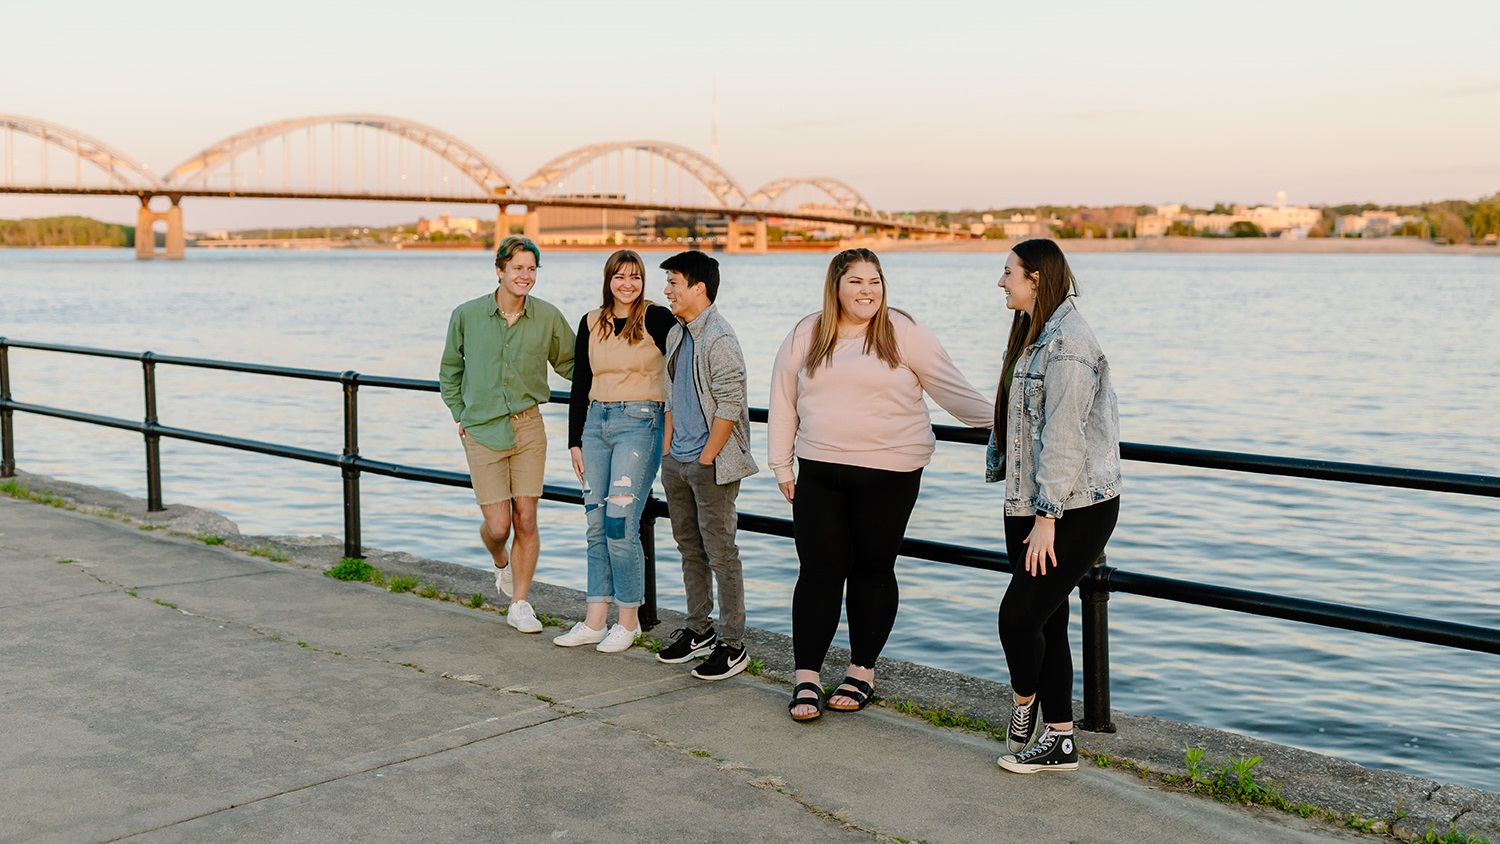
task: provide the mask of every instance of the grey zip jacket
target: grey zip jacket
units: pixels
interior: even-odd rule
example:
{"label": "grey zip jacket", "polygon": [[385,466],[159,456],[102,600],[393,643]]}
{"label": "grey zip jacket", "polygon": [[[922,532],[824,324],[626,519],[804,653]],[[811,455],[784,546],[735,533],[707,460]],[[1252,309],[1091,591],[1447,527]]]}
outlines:
{"label": "grey zip jacket", "polygon": [[990,438],[986,459],[986,482],[1005,480],[1005,516],[1026,516],[1041,514],[1062,518],[1066,510],[1085,507],[1120,495],[1122,483],[1120,463],[1118,402],[1107,361],[1096,338],[1070,297],[1058,307],[1035,342],[1023,349],[1017,361],[1008,401],[1003,464],[994,432]]}
{"label": "grey zip jacket", "polygon": [[[735,424],[729,439],[714,461],[716,483],[722,485],[734,482],[759,472],[750,452],[746,365],[740,344],[732,328],[713,303],[684,327],[681,321],[669,331],[665,352],[669,381],[674,375],[684,330],[691,332],[694,347],[693,364],[694,385],[709,428],[716,418],[733,420]],[[669,388],[665,410],[672,412],[671,392]]]}

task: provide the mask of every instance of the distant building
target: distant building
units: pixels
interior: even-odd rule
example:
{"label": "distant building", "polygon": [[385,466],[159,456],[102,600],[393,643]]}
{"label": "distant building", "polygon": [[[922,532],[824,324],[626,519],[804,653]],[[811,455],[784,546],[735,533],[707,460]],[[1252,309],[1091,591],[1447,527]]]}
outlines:
{"label": "distant building", "polygon": [[[659,213],[644,213],[634,210],[611,208],[582,208],[551,206],[544,206],[539,209],[538,220],[541,242],[557,244],[600,244],[655,239]],[[606,194],[578,195],[588,199],[622,199],[622,196]]]}
{"label": "distant building", "polygon": [[[800,231],[808,238],[814,240],[841,239],[854,236],[858,229],[854,224],[848,224],[808,221],[792,218],[783,220],[783,224],[788,230]],[[796,210],[804,213],[826,215],[843,215],[849,213],[846,209],[833,204],[805,203],[798,206]]]}
{"label": "distant building", "polygon": [[1064,218],[1061,225],[1066,229],[1072,229],[1082,237],[1108,237],[1127,236],[1136,231],[1138,216],[1133,206],[1115,206],[1107,209],[1099,208],[1081,208]]}
{"label": "distant building", "polygon": [[1166,235],[1172,223],[1179,222],[1191,225],[1191,215],[1185,215],[1182,204],[1168,204],[1156,206],[1154,213],[1137,217],[1135,229],[1137,238],[1161,237]]}
{"label": "distant building", "polygon": [[1321,209],[1302,206],[1257,206],[1252,208],[1237,204],[1229,214],[1196,214],[1192,216],[1192,226],[1199,232],[1227,235],[1232,227],[1238,222],[1251,222],[1271,237],[1304,238],[1321,219]]}
{"label": "distant building", "polygon": [[1240,222],[1253,223],[1269,236],[1293,238],[1307,237],[1309,231],[1320,222],[1322,215],[1321,209],[1309,207],[1284,205],[1285,193],[1277,192],[1278,205],[1249,207],[1242,205],[1233,206],[1230,213],[1188,213],[1181,204],[1157,205],[1154,214],[1137,217],[1135,228],[1137,237],[1158,237],[1166,235],[1173,223],[1179,223],[1190,226],[1199,233],[1227,235],[1234,224]]}
{"label": "distant building", "polygon": [[1358,237],[1373,238],[1390,236],[1413,219],[1388,211],[1366,211],[1359,215],[1342,215],[1335,219],[1334,237]]}
{"label": "distant building", "polygon": [[473,236],[478,234],[481,222],[475,218],[451,218],[449,214],[443,213],[433,220],[419,218],[416,225],[417,236],[429,236],[433,234],[451,235],[457,233]]}
{"label": "distant building", "polygon": [[1051,237],[1053,226],[1061,226],[1062,221],[1054,216],[1049,220],[1042,220],[1035,214],[1029,214],[1013,213],[1009,219],[1000,221],[1000,225],[1004,227],[1006,239],[1019,240],[1038,237]]}

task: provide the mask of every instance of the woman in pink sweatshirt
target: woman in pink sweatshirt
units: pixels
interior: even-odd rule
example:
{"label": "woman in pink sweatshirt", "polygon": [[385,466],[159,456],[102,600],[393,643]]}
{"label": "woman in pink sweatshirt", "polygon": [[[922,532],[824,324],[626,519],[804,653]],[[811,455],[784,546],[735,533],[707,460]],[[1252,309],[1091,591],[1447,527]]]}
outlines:
{"label": "woman in pink sweatshirt", "polygon": [[[989,429],[993,424],[993,405],[965,380],[933,333],[904,312],[887,307],[884,275],[878,257],[868,249],[849,249],[834,256],[826,275],[822,311],[802,319],[780,347],[773,371],[769,419],[769,460],[785,498],[791,503],[800,570],[793,598],[793,641],[797,683],[789,709],[794,721],[819,718],[824,704],[819,674],[839,622],[846,586],[851,662],[838,689],[827,699],[827,707],[837,711],[860,711],[873,696],[874,666],[894,624],[900,598],[893,564],[935,443],[924,392],[965,424]],[[800,477],[794,476],[794,453]]]}

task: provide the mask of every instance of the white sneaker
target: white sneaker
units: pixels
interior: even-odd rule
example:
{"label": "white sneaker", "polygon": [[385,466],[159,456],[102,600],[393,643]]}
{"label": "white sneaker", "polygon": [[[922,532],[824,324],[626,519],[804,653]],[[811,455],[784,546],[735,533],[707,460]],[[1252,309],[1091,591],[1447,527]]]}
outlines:
{"label": "white sneaker", "polygon": [[543,625],[537,618],[531,605],[525,599],[510,604],[507,614],[507,624],[523,633],[537,633],[542,631]]}
{"label": "white sneaker", "polygon": [[496,569],[496,576],[495,580],[497,589],[504,597],[509,598],[513,596],[513,578],[511,565],[507,563],[507,567]]}
{"label": "white sneaker", "polygon": [[622,652],[632,647],[642,632],[640,626],[633,630],[626,629],[620,624],[616,623],[609,631],[608,635],[603,638],[596,647],[598,651],[606,653],[617,653]]}
{"label": "white sneaker", "polygon": [[553,639],[554,644],[564,647],[573,647],[590,644],[597,644],[606,638],[608,632],[604,629],[596,630],[588,627],[585,622],[578,622],[568,632],[558,636]]}

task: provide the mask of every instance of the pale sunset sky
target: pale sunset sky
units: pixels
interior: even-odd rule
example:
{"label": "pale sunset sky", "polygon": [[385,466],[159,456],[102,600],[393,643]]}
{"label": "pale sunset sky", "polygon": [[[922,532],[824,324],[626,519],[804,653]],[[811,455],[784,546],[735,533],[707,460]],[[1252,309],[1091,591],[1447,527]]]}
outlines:
{"label": "pale sunset sky", "polygon": [[[1039,204],[1267,203],[1283,190],[1291,203],[1400,202],[1480,197],[1500,190],[1500,2],[1095,2],[670,2],[409,2],[83,3],[17,3],[0,12],[0,112],[54,122],[103,140],[162,174],[215,140],[264,123],[312,114],[391,114],[435,126],[482,151],[517,179],[563,151],[601,141],[655,138],[709,152],[716,93],[719,163],[749,189],[782,176],[830,175],[847,181],[883,210],[988,208]],[[188,228],[399,222],[444,210],[421,206],[193,199]],[[133,225],[135,200],[0,196],[0,219],[76,212]]]}

